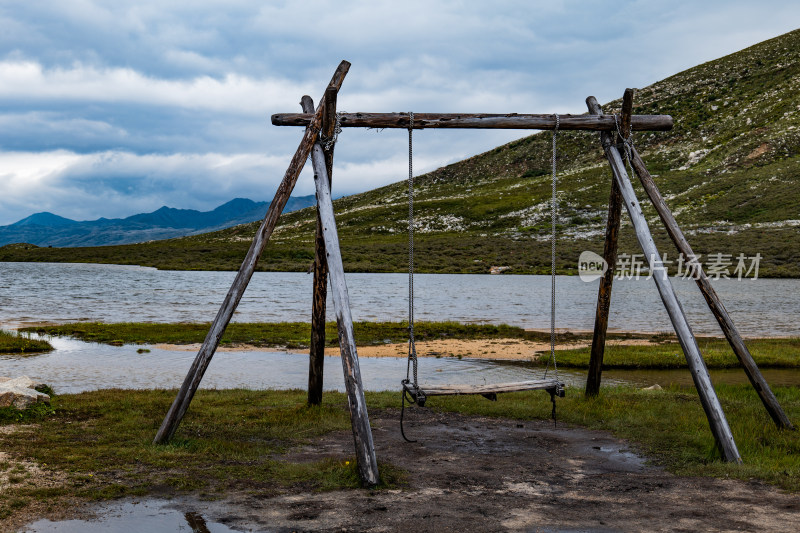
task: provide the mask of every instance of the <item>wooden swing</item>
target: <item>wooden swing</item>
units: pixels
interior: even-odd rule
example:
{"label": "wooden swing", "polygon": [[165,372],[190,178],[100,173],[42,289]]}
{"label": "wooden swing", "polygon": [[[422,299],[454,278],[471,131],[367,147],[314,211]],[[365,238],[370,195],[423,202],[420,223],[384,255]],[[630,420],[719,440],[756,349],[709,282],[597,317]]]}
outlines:
{"label": "wooden swing", "polygon": [[404,439],[408,440],[403,430],[403,416],[406,400],[419,406],[424,406],[428,397],[435,396],[462,395],[480,395],[496,402],[498,393],[537,390],[549,391],[553,407],[553,415],[555,419],[555,398],[565,396],[564,382],[559,381],[555,356],[555,245],[557,210],[556,138],[560,121],[559,115],[555,115],[555,126],[553,130],[551,221],[551,360],[554,370],[554,377],[548,379],[546,370],[542,379],[505,383],[465,385],[427,385],[423,386],[418,383],[418,360],[415,343],[414,328],[414,275],[415,265],[414,224],[413,132],[415,116],[413,112],[408,112],[408,232],[409,249],[408,315],[409,331],[408,354],[406,377],[402,381],[402,391],[400,427]]}
{"label": "wooden swing", "polygon": [[[621,116],[605,115],[594,97],[587,98],[588,115],[478,114],[429,113],[412,116],[406,113],[336,113],[336,97],[351,64],[342,60],[331,80],[316,111],[309,96],[302,97],[303,113],[273,114],[272,123],[278,126],[304,126],[305,132],[236,276],[182,385],[154,438],[154,444],[169,442],[183,418],[244,292],[309,155],[313,165],[318,208],[309,379],[309,404],[320,404],[322,395],[325,330],[325,301],[329,276],[339,335],[339,343],[359,473],[364,485],[373,486],[379,482],[377,462],[361,379],[351,314],[330,190],[335,132],[340,127],[395,128],[410,129],[437,128],[569,130],[599,131],[602,145],[613,175],[604,253],[605,261],[614,267],[621,208],[625,206],[640,245],[649,261],[654,280],[684,352],[712,433],[726,461],[741,462],[740,456],[691,329],[670,283],[625,167],[623,156],[639,177],[674,243],[688,257],[694,255],[629,138],[632,130],[664,131],[672,128],[672,117],[665,115],[631,115],[633,90],[625,90]],[[768,412],[780,428],[793,427],[761,374],[705,274],[699,269],[698,285]],[[594,394],[599,387],[613,273],[610,268],[601,279],[586,394]],[[414,385],[403,390],[431,396],[450,394],[483,394],[491,396],[501,392],[542,389],[557,392],[561,386],[557,379],[481,386],[418,387],[415,376]]]}

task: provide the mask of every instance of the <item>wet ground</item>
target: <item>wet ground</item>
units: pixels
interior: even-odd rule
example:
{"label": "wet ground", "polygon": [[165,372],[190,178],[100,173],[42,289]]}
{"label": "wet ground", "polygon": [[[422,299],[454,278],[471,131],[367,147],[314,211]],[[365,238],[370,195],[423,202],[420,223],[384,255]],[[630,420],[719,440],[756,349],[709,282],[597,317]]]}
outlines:
{"label": "wet ground", "polygon": [[[407,486],[397,490],[359,490],[318,493],[288,493],[270,497],[251,493],[226,494],[226,499],[208,502],[186,497],[139,502],[125,501],[79,511],[87,516],[95,511],[107,526],[96,530],[97,518],[84,523],[37,521],[24,531],[239,531],[348,531],[352,532],[415,531],[543,531],[800,531],[800,497],[757,482],[677,477],[649,464],[625,443],[603,432],[560,426],[554,429],[553,422],[500,420],[415,409],[408,415],[407,434],[418,442],[405,444],[399,433],[397,410],[372,413],[376,449],[379,459],[408,471]],[[352,435],[340,431],[291,454],[291,460],[314,461],[327,457],[342,459],[352,456]],[[147,528],[124,529],[129,523]]]}

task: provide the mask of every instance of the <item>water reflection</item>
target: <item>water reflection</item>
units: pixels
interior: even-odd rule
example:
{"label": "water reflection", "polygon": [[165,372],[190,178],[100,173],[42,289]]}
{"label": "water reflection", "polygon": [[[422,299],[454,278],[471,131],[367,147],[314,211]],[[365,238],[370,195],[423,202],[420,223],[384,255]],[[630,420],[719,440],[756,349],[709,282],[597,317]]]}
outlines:
{"label": "water reflection", "polygon": [[139,501],[131,501],[100,505],[95,509],[98,518],[90,520],[65,520],[61,521],[39,520],[24,527],[21,531],[28,533],[46,533],[50,532],[67,533],[87,533],[112,531],[123,533],[160,532],[226,533],[237,531],[223,524],[206,519],[197,509],[201,503],[182,500],[172,501],[153,499]]}
{"label": "water reflection", "polygon": [[184,513],[184,516],[188,525],[190,526],[193,533],[210,533],[208,526],[203,516],[198,513],[191,511]]}

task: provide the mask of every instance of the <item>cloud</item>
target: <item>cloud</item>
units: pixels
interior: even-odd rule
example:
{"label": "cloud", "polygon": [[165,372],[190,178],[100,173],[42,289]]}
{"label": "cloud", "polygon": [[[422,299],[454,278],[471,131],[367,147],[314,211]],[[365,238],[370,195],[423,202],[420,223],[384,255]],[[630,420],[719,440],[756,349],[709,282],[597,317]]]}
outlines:
{"label": "cloud", "polygon": [[[166,205],[206,210],[239,195],[267,200],[280,179],[300,137],[300,129],[271,127],[269,114],[296,111],[302,93],[318,99],[338,62],[344,57],[353,63],[338,100],[341,111],[533,112],[582,113],[586,96],[593,94],[602,102],[620,97],[625,87],[642,87],[674,73],[798,27],[800,8],[793,3],[774,1],[652,1],[502,0],[482,2],[408,0],[401,2],[348,1],[260,2],[245,0],[122,0],[115,2],[73,0],[55,3],[9,2],[0,9],[0,171],[0,223],[7,223],[44,209],[73,218],[122,217]],[[405,178],[405,131],[345,131],[337,148],[334,190],[347,195]],[[489,149],[530,132],[424,131],[416,136],[416,168],[421,172]],[[314,192],[306,175],[298,185],[297,194]]]}
{"label": "cloud", "polygon": [[11,101],[44,102],[54,100],[65,102],[132,103],[161,107],[196,109],[253,115],[263,113],[277,105],[289,106],[310,87],[278,79],[256,79],[236,74],[228,74],[220,79],[204,76],[181,80],[157,79],[128,68],[97,68],[80,64],[70,66],[47,69],[37,62],[8,60],[0,62],[0,100]]}

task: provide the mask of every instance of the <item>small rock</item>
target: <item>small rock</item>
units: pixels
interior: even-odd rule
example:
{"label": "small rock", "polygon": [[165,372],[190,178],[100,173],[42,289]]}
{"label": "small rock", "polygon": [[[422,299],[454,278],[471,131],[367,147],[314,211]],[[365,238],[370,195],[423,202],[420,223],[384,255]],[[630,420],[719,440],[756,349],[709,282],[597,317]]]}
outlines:
{"label": "small rock", "polygon": [[37,391],[34,387],[39,385],[25,375],[17,378],[0,378],[0,407],[14,407],[18,409],[24,409],[35,403],[40,402],[49,403],[50,399],[49,395]]}
{"label": "small rock", "polygon": [[506,271],[511,270],[511,266],[491,266],[490,269],[489,273],[492,274],[499,274]]}
{"label": "small rock", "polygon": [[653,390],[657,391],[662,390],[662,387],[658,384],[654,384],[654,385],[640,389],[643,390]]}

